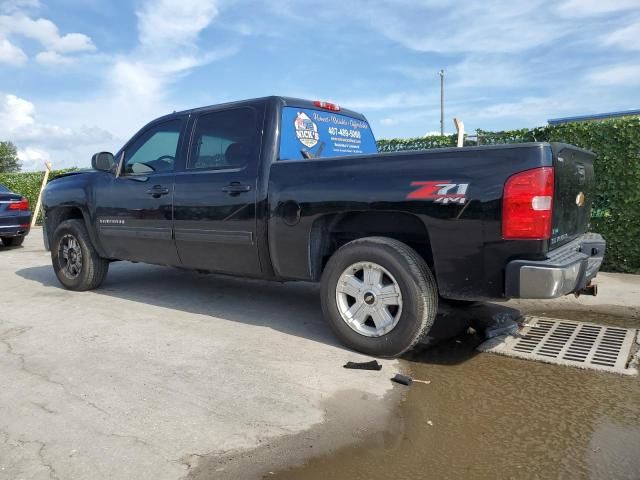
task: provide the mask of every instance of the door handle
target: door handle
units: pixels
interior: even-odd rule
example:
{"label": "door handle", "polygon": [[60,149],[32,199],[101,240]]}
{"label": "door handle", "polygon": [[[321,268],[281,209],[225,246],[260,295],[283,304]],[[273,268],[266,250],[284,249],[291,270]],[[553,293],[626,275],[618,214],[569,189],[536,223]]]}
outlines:
{"label": "door handle", "polygon": [[154,198],[160,198],[160,196],[164,195],[169,194],[170,191],[169,188],[161,186],[162,185],[156,185],[149,190],[148,189],[146,193]]}
{"label": "door handle", "polygon": [[222,191],[229,194],[229,195],[234,196],[238,195],[241,193],[248,192],[252,189],[250,185],[243,185],[238,182],[232,182],[232,183],[222,188]]}

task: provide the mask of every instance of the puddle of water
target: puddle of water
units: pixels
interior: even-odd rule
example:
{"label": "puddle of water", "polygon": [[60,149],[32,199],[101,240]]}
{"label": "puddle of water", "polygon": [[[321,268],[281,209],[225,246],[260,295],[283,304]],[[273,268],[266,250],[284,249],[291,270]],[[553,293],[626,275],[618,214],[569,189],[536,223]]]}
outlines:
{"label": "puddle of water", "polygon": [[[640,478],[640,380],[636,376],[631,378],[486,354],[479,354],[473,349],[482,340],[476,336],[468,335],[457,342],[453,340],[426,351],[413,353],[403,361],[407,371],[415,378],[431,380],[431,385],[415,384],[406,390],[406,395],[393,421],[396,434],[377,437],[354,446],[344,448],[331,455],[312,459],[303,466],[265,476],[278,479],[345,479],[488,478]],[[589,321],[581,311],[581,320]]]}

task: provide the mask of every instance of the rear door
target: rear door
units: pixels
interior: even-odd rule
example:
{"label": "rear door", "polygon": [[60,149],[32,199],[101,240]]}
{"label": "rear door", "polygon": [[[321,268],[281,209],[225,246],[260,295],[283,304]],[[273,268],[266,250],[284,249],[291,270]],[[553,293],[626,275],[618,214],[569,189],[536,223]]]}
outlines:
{"label": "rear door", "polygon": [[202,112],[195,117],[191,137],[188,157],[183,169],[176,174],[174,200],[174,224],[176,245],[182,265],[189,268],[252,276],[260,276],[261,270],[256,241],[256,194],[257,176],[264,115],[264,107],[259,105],[238,107]]}
{"label": "rear door", "polygon": [[565,144],[552,144],[554,155],[555,177],[555,190],[553,210],[553,224],[550,245],[552,249],[569,242],[588,230],[592,203],[594,198],[595,181],[593,163],[594,155],[590,152]]}

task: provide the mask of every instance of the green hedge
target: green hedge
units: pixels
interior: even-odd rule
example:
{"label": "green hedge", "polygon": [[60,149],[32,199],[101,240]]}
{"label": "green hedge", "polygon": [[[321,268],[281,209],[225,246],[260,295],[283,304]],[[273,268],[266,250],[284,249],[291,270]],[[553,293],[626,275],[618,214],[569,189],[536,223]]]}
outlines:
{"label": "green hedge", "polygon": [[[35,208],[43,178],[45,172],[24,172],[20,173],[0,173],[0,183],[6,186],[12,191],[20,194],[24,196],[29,200],[32,210]],[[75,170],[76,169],[65,169],[61,170],[55,170],[50,173],[49,180],[50,180],[64,173]]]}
{"label": "green hedge", "polygon": [[419,150],[435,148],[455,147],[457,143],[457,135],[447,135],[445,136],[429,136],[412,138],[398,139],[382,139],[377,141],[378,152],[387,152],[411,150]]}
{"label": "green hedge", "polygon": [[[596,179],[596,196],[592,212],[591,229],[603,235],[608,243],[603,270],[617,272],[640,273],[640,117],[634,116],[599,121],[581,122],[502,132],[476,131],[481,144],[498,144],[537,141],[553,141],[569,143],[593,151],[597,156],[594,164]],[[377,144],[380,151],[391,151],[425,149],[455,145],[455,136],[381,140]]]}

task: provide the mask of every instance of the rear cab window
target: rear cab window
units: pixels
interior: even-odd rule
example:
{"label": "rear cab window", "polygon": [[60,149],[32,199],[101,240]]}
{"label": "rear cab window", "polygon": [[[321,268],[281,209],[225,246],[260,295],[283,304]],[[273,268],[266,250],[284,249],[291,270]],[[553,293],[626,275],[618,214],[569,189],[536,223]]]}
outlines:
{"label": "rear cab window", "polygon": [[336,112],[317,109],[288,106],[282,108],[279,160],[299,160],[307,158],[320,158],[377,153],[375,138],[367,121],[363,119],[353,117]]}

